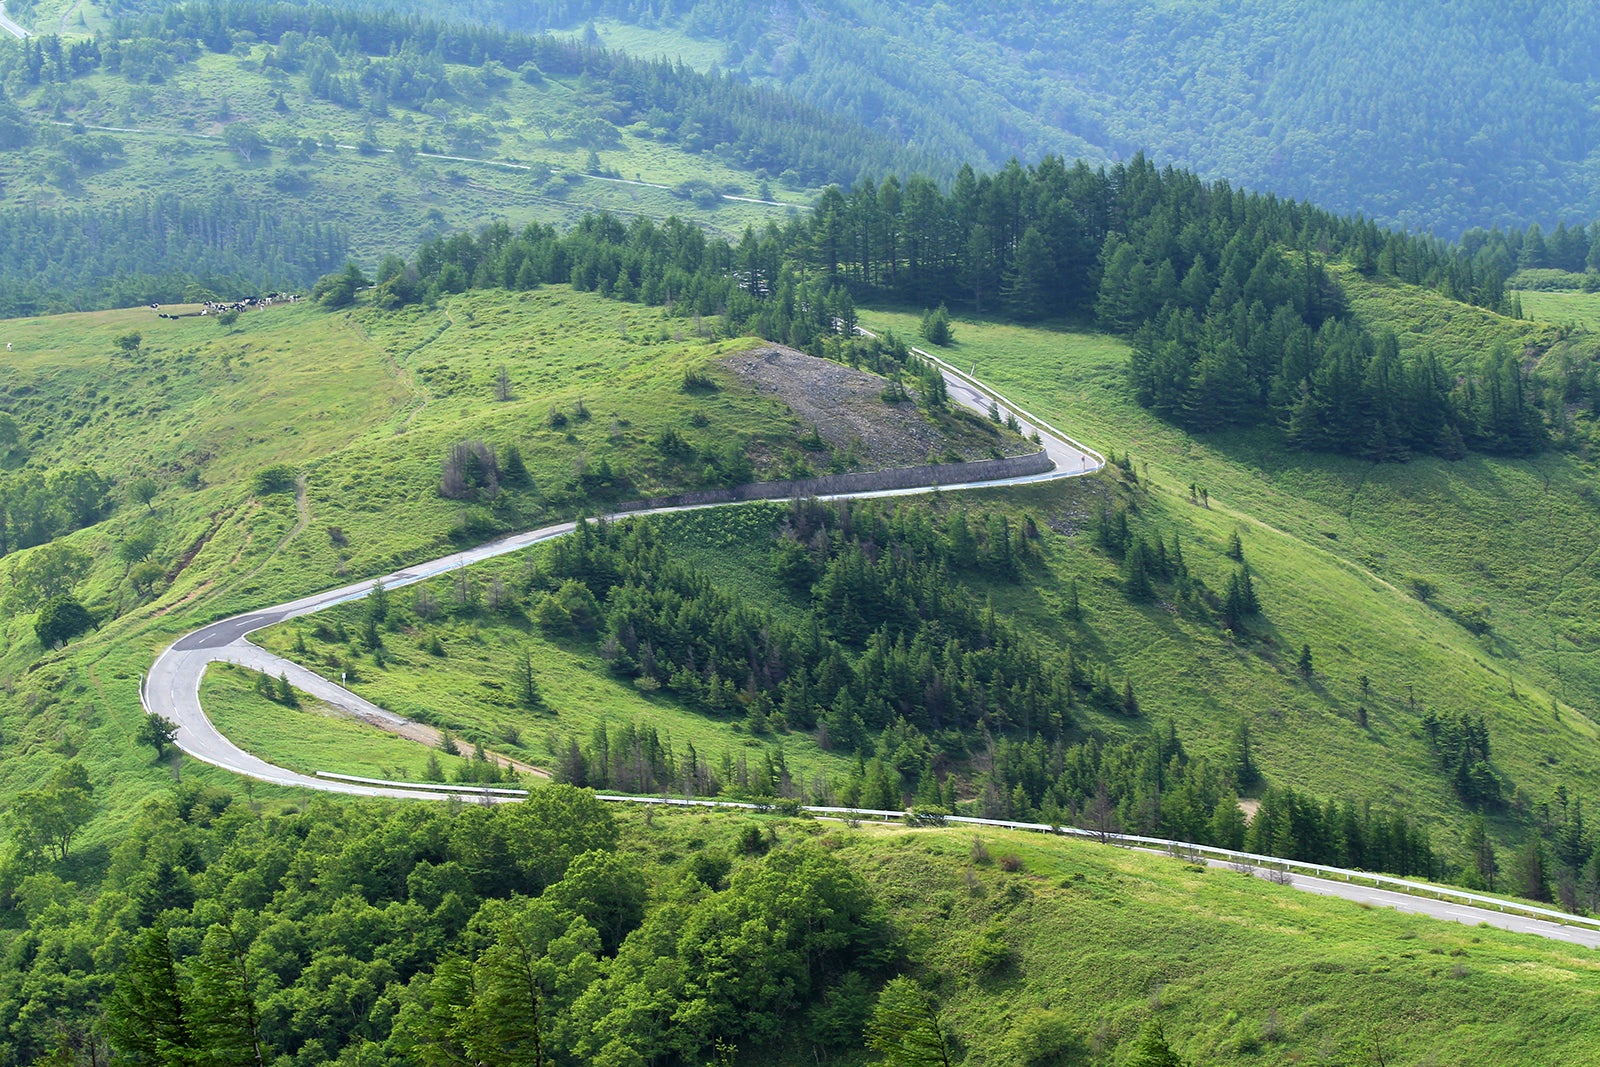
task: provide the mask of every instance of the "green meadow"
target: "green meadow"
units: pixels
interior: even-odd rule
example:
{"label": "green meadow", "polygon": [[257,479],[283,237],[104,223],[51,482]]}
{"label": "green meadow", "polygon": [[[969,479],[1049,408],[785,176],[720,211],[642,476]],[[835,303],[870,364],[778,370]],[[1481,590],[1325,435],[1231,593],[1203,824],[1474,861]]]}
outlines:
{"label": "green meadow", "polygon": [[207,714],[223,733],[242,748],[288,769],[310,775],[325,772],[402,781],[422,781],[427,777],[429,753],[435,755],[445,776],[453,782],[467,761],[345,717],[328,705],[297,692],[298,706],[290,707],[261,695],[255,688],[259,673],[231,664],[217,663],[208,668],[200,692]]}
{"label": "green meadow", "polygon": [[[119,483],[150,473],[162,487],[148,509],[124,502],[109,520],[67,538],[97,561],[81,592],[107,620],[100,633],[42,657],[24,612],[7,620],[5,660],[20,707],[7,780],[19,784],[63,753],[86,753],[111,770],[107,789],[135,796],[161,770],[127,742],[137,718],[136,679],[163,645],[197,623],[407,565],[504,530],[529,528],[625,499],[699,485],[704,473],[653,446],[668,429],[709,451],[733,442],[757,460],[756,477],[780,476],[807,432],[776,400],[743,390],[714,361],[752,342],[704,339],[682,318],[554,286],[524,294],[470,293],[429,308],[330,314],[304,304],[249,313],[227,328],[208,318],[160,320],[143,309],[6,323],[16,357],[1,382],[35,462],[88,462]],[[1240,722],[1248,723],[1266,779],[1324,799],[1350,797],[1402,808],[1432,827],[1439,850],[1456,857],[1465,815],[1420,728],[1425,711],[1485,714],[1511,800],[1498,832],[1509,835],[1560,787],[1594,796],[1597,674],[1589,607],[1599,579],[1584,565],[1600,532],[1600,516],[1584,494],[1585,461],[1560,451],[1522,462],[1480,458],[1383,466],[1283,451],[1268,432],[1193,438],[1139,411],[1122,392],[1123,342],[1100,335],[960,320],[952,358],[1044,418],[1101,450],[1131,455],[1137,483],[1102,476],[998,493],[930,494],[918,507],[997,506],[1040,526],[1039,555],[1023,583],[971,584],[1048,647],[1085,649],[1135,685],[1143,714],[1135,721],[1081,708],[1082,727],[1118,737],[1173,721],[1191,753],[1223,757]],[[496,581],[514,590],[526,560],[513,558],[434,582],[429,595],[449,609],[465,579],[480,604],[386,636],[382,665],[348,639],[357,608],[344,609],[345,638],[322,641],[304,619],[265,638],[281,652],[302,638],[314,669],[359,662],[354,689],[383,705],[537,764],[550,765],[552,740],[586,739],[598,724],[650,723],[676,746],[752,758],[778,744],[797,779],[842,778],[851,762],[803,735],[758,738],[607,674],[592,641],[549,640],[522,617],[480,608]],[[1238,534],[1265,613],[1238,639],[1207,617],[1125,598],[1117,563],[1093,547],[1090,531],[1102,504],[1127,504],[1135,531],[1181,542],[1191,571],[1215,592],[1233,570],[1225,546]],[[776,512],[758,507],[660,519],[663,536],[681,558],[780,617],[799,618],[799,606],[770,572]],[[529,484],[493,498],[450,500],[440,494],[442,463],[462,441],[521,452]],[[151,599],[131,586],[118,546],[149,533],[166,574]],[[531,653],[545,707],[531,712],[507,697],[504,680],[522,654]],[[408,758],[351,753],[365,768],[426,760],[420,745],[384,737]],[[302,488],[256,492],[257,475],[286,464]],[[914,334],[914,314],[872,311],[865,322]],[[1066,589],[1076,581],[1084,617],[1067,620]],[[138,353],[122,353],[113,341],[132,329],[142,333]],[[685,392],[685,373],[708,374],[719,387]],[[1303,645],[1316,657],[1310,681],[1295,669]],[[604,461],[617,477],[609,486],[585,478]],[[263,756],[288,751],[268,736]],[[330,733],[316,760],[340,746]]]}
{"label": "green meadow", "polygon": [[[950,360],[977,373],[1027,409],[1101,450],[1129,455],[1148,486],[1134,524],[1181,535],[1189,565],[1213,586],[1226,578],[1226,539],[1238,532],[1264,604],[1265,625],[1250,640],[1234,641],[1219,629],[1191,627],[1161,605],[1135,607],[1119,594],[1113,562],[1089,550],[1086,537],[1062,541],[1056,580],[1029,587],[1025,609],[1048,626],[1051,589],[1076,572],[1090,621],[1155,717],[1172,716],[1194,749],[1217,751],[1242,716],[1249,723],[1269,778],[1316,794],[1390,800],[1425,816],[1459,810],[1419,728],[1423,711],[1468,711],[1488,717],[1497,765],[1516,788],[1515,810],[1528,813],[1560,784],[1593,797],[1600,769],[1592,754],[1600,692],[1589,605],[1600,589],[1600,577],[1589,564],[1600,534],[1600,511],[1590,501],[1591,463],[1557,450],[1526,461],[1474,456],[1454,464],[1430,459],[1387,465],[1288,451],[1270,431],[1192,437],[1137,408],[1123,388],[1126,345],[1103,335],[960,320]],[[917,321],[912,313],[872,312],[863,321],[911,333]],[[1317,673],[1309,686],[1295,675],[1295,656],[1305,643],[1312,646]],[[1369,710],[1368,729],[1356,725],[1357,707]],[[1081,528],[1094,513],[1085,506],[1075,509]],[[1191,502],[1190,484],[1208,494]],[[1485,634],[1468,630],[1485,619]]]}
{"label": "green meadow", "polygon": [[[62,540],[93,563],[77,593],[102,620],[101,629],[54,653],[39,649],[30,612],[7,606],[0,629],[0,673],[15,704],[5,732],[4,790],[24,789],[40,768],[77,754],[103,768],[106,808],[132,801],[167,773],[129,743],[138,718],[137,681],[162,646],[202,622],[428,559],[504,530],[527,528],[638,496],[697,487],[705,476],[698,464],[663,457],[650,442],[670,428],[696,447],[719,450],[732,443],[756,458],[756,477],[777,477],[808,432],[773,399],[743,389],[714,363],[751,342],[702,339],[690,323],[647,309],[555,287],[520,295],[464,295],[432,309],[330,314],[305,303],[250,312],[229,328],[210,318],[163,319],[139,309],[6,322],[2,331],[13,346],[0,386],[23,438],[9,465],[88,464],[112,481],[117,505],[108,519]],[[443,460],[462,441],[482,441],[504,457],[517,445],[526,461],[528,485],[492,500],[451,500],[439,495]],[[119,550],[131,539],[145,539],[162,574],[150,594],[134,587]],[[257,492],[257,475],[281,466],[304,488]],[[148,507],[122,498],[122,487],[146,475],[160,487]],[[582,479],[604,461],[627,480],[602,487]],[[719,383],[712,391],[684,392],[685,373],[692,370]],[[496,400],[496,378],[505,367],[510,399]],[[115,339],[139,332],[137,352],[123,352]],[[0,573],[12,574],[27,552],[0,561]]]}
{"label": "green meadow", "polygon": [[[262,68],[263,45],[220,55],[204,51],[157,84],[131,84],[120,76],[100,72],[16,95],[15,101],[42,123],[45,131],[33,149],[0,153],[0,184],[7,205],[50,208],[133,200],[165,192],[204,199],[223,191],[347,228],[356,260],[370,265],[387,251],[409,256],[421,240],[503,220],[516,229],[532,221],[566,224],[603,209],[624,219],[680,215],[728,236],[786,218],[809,201],[807,190],[772,190],[786,207],[677,193],[678,186],[693,180],[693,190],[756,198],[762,179],[709,153],[689,153],[638,124],[615,131],[614,139],[595,148],[563,131],[591,112],[591,94],[577,79],[545,78],[535,85],[513,76],[500,88],[426,111],[396,107],[381,115],[340,106],[310,93],[303,80]],[[120,150],[99,167],[77,167],[64,179],[52,147],[60,131],[87,133],[110,139]],[[224,142],[224,127],[241,121],[255,126],[266,144],[247,158]],[[480,131],[464,142],[459,131],[468,128]],[[472,73],[469,67],[448,67],[452,74]]]}
{"label": "green meadow", "polygon": [[1600,1041],[1587,1021],[1600,994],[1600,963],[1592,950],[1322,898],[1223,869],[1201,869],[1174,858],[1022,833],[918,832],[864,826],[857,834],[827,830],[910,929],[925,931],[914,940],[916,959],[936,976],[948,1019],[970,1064],[1016,1063],[1064,1028],[1080,1035],[1079,1055],[1119,1057],[1150,1019],[1160,1020],[1174,1048],[1190,1063],[1334,1063],[1541,1064],[1581,1061],[1600,1053]]}

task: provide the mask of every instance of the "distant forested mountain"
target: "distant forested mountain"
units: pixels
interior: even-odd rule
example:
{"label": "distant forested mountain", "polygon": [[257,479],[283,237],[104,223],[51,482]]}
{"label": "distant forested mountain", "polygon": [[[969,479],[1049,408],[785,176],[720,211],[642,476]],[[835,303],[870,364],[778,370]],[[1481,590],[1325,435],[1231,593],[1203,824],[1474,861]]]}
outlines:
{"label": "distant forested mountain", "polygon": [[[930,162],[891,138],[763,88],[659,60],[640,60],[577,42],[466,23],[443,24],[409,14],[309,4],[192,4],[140,13],[136,5],[119,6],[116,24],[91,37],[42,34],[0,48],[0,317],[177,300],[191,289],[223,294],[305,286],[327,271],[403,242],[408,253],[428,231],[503,216],[577,219],[568,199],[575,185],[605,183],[618,209],[627,213],[675,211],[703,219],[724,205],[722,193],[772,198],[768,177],[787,192],[873,173],[923,169]],[[756,203],[746,209],[769,215],[776,205]]]}
{"label": "distant forested mountain", "polygon": [[[1363,0],[1351,3],[1095,0],[1066,4],[1032,0],[1000,5],[964,0],[928,5],[899,0],[784,0],[758,5],[716,0],[452,0],[429,11],[527,29],[580,28],[590,19],[612,19],[720,42],[723,69],[778,84],[802,101],[847,114],[954,162],[1002,164],[1014,154],[1027,163],[1050,153],[1110,162],[1142,149],[1156,159],[1392,225],[1427,228],[1449,237],[1473,227],[1600,216],[1600,183],[1594,178],[1600,135],[1589,116],[1596,97],[1592,60],[1600,43],[1600,10],[1574,0],[1469,6]],[[368,0],[368,7],[413,8],[416,0]]]}

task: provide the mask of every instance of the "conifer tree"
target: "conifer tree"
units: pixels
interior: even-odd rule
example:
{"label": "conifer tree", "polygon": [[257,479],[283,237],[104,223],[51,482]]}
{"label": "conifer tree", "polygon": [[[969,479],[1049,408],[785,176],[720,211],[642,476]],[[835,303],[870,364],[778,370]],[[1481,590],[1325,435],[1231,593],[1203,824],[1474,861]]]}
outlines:
{"label": "conifer tree", "polygon": [[126,961],[117,974],[115,990],[105,1006],[107,1036],[114,1050],[135,1060],[152,1064],[187,1063],[198,1052],[185,1004],[183,984],[173,955],[166,925],[158,923],[135,936]]}

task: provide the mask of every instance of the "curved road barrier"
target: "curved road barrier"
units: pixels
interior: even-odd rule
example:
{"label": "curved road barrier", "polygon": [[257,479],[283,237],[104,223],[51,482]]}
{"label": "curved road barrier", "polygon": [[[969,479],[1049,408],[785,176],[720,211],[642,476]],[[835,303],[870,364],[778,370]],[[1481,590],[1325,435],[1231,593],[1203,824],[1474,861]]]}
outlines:
{"label": "curved road barrier", "polygon": [[[363,719],[401,723],[406,720],[292,662],[273,655],[246,639],[256,630],[367,596],[378,581],[391,590],[571,533],[576,524],[566,522],[512,535],[383,576],[214,622],[180,638],[160,654],[139,688],[144,711],[166,716],[177,725],[176,746],[195,759],[253,778],[280,785],[373,797],[498,803],[519,800],[526,791],[493,787],[388,781],[324,772],[312,777],[279,767],[237,748],[207,718],[199,700],[200,681],[210,662],[229,662],[287,677],[293,686]],[[1468,924],[1480,924],[1600,948],[1600,920],[1399,878],[1181,842],[1020,821],[947,816],[941,822],[1069,835],[1123,846],[1162,851],[1212,866],[1228,866],[1307,891]],[[1036,433],[1052,466],[1043,472],[963,483],[838,493],[818,498],[826,500],[913,495],[932,491],[1010,486],[1073,477],[1100,470],[1104,458],[933,354],[914,348],[918,356],[941,368],[951,399],[986,416],[992,403],[1017,418],[1025,435]],[[747,802],[600,794],[600,799],[617,802],[772,811],[770,806]],[[797,805],[795,810],[826,818],[903,821],[906,812]],[[743,502],[687,504],[622,511],[607,519],[737,505]]]}
{"label": "curved road barrier", "polygon": [[[210,662],[232,662],[273,675],[284,675],[297,688],[365,720],[401,724],[405,720],[301,666],[267,652],[246,638],[257,630],[369,595],[377,581],[392,590],[570,533],[575,523],[565,522],[509,536],[382,576],[215,622],[183,636],[161,653],[140,685],[141,704],[147,713],[164,715],[177,725],[176,744],[182,751],[204,762],[274,784],[367,796],[432,799],[461,794],[425,783],[365,782],[342,776],[310,776],[279,767],[239,749],[214,726],[201,707],[198,687]],[[1026,456],[1027,473],[955,482],[933,480],[917,486],[859,490],[820,495],[817,499],[887,497],[974,488],[1018,485],[1089,474],[1103,466],[1103,458],[950,367],[944,371],[952,399],[984,415],[992,402],[1017,416],[1023,435],[1037,433],[1045,461]],[[723,503],[694,503],[625,510],[607,519],[734,505]],[[817,494],[803,492],[770,498],[778,501]],[[985,472],[995,468],[977,463],[970,469]]]}

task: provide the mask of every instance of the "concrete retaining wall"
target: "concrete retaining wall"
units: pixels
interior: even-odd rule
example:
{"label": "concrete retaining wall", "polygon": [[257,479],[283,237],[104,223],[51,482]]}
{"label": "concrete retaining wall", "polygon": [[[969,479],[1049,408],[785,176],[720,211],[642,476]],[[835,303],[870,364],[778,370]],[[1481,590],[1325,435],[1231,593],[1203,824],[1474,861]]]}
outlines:
{"label": "concrete retaining wall", "polygon": [[856,472],[806,479],[755,483],[724,489],[703,490],[625,503],[618,506],[618,511],[724,503],[748,500],[797,498],[838,494],[963,484],[1044,473],[1055,466],[1045,451],[1027,455],[957,463],[925,465],[866,472]]}

